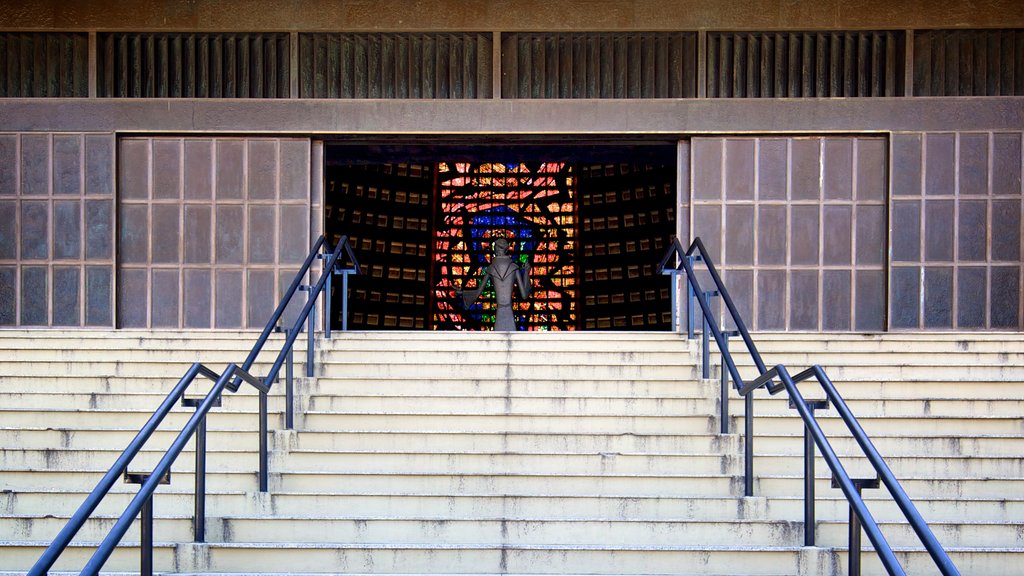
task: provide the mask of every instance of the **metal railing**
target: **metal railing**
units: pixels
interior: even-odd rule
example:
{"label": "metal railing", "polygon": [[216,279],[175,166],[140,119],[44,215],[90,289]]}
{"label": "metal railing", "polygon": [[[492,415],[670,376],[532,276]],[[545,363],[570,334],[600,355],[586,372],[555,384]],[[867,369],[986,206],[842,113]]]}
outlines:
{"label": "metal railing", "polygon": [[[142,485],[80,573],[91,575],[98,574],[133,522],[149,503],[158,485],[164,482],[173,464],[193,435],[197,433],[194,536],[197,543],[205,539],[205,430],[206,418],[211,409],[220,405],[223,390],[236,392],[244,381],[259,390],[259,490],[265,492],[268,484],[268,394],[286,360],[290,368],[294,344],[304,323],[308,323],[307,376],[313,377],[315,304],[319,294],[325,294],[325,335],[329,338],[331,277],[337,274],[359,273],[359,266],[347,238],[343,236],[332,251],[324,238],[320,236],[242,365],[230,364],[219,374],[197,361],[190,367],[28,572],[29,576],[41,576],[47,573],[119,478],[126,473],[129,465],[177,403],[194,407],[195,411],[150,473],[131,476]],[[276,330],[288,305],[299,289],[308,292],[307,300],[291,328],[284,330],[285,342],[268,374],[262,379],[249,373],[272,332]],[[152,572],[151,526],[144,526],[141,550],[143,574]],[[199,375],[215,382],[209,392],[201,399],[184,397],[186,391]],[[324,260],[323,271],[315,285],[302,284],[316,259]],[[288,398],[292,393],[292,374],[289,368],[286,381]],[[342,294],[342,313],[347,314],[347,294]],[[343,254],[349,263],[348,267],[339,267]],[[151,513],[145,521],[152,522]],[[291,425],[291,413],[286,424]]]}
{"label": "metal railing", "polygon": [[[957,569],[821,366],[814,365],[792,376],[783,364],[767,368],[739,312],[700,238],[696,238],[687,249],[675,238],[659,265],[660,272],[672,275],[673,281],[680,272],[686,276],[689,336],[694,337],[694,300],[699,305],[702,321],[704,377],[709,377],[708,334],[714,337],[722,358],[722,432],[728,432],[724,421],[728,419],[726,377],[731,376],[734,388],[745,400],[745,494],[753,496],[753,393],[764,386],[771,395],[786,390],[792,408],[797,411],[804,423],[805,433],[804,476],[805,494],[804,519],[805,545],[814,545],[814,446],[818,448],[832,472],[833,485],[841,489],[850,507],[849,575],[854,576],[860,573],[859,539],[862,526],[884,567],[892,575],[906,574],[861,496],[861,489],[879,480],[884,484],[939,570],[945,576],[960,575]],[[877,479],[851,479],[818,422],[814,411],[833,406],[877,474]],[[745,380],[740,374],[728,345],[728,337],[733,334],[740,335],[759,373],[753,380]],[[720,328],[711,304],[711,297],[720,297],[728,317],[736,327],[735,332],[726,332]],[[807,401],[796,385],[813,378],[825,394],[825,401]],[[714,290],[707,291],[702,287],[695,268],[701,262],[714,285]],[[673,298],[673,318],[678,313]],[[676,261],[673,267],[667,267],[674,257]]]}

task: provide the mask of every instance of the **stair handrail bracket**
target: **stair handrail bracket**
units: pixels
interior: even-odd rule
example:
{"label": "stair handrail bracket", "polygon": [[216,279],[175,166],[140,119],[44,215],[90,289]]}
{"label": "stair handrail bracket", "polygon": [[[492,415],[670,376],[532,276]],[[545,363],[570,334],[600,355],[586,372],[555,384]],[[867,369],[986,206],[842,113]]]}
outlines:
{"label": "stair handrail bracket", "polygon": [[[673,238],[658,266],[659,273],[663,273],[675,257],[674,270],[685,274],[690,294],[688,307],[697,302],[706,329],[711,332],[735,389],[747,402],[747,439],[745,444],[748,496],[752,485],[752,417],[750,408],[754,390],[764,387],[773,395],[785,390],[792,406],[800,416],[808,433],[831,470],[835,484],[839,487],[867,535],[887,572],[892,575],[904,575],[905,571],[866,505],[855,480],[851,479],[814,414],[815,409],[825,406],[825,402],[808,402],[798,388],[800,382],[814,380],[824,393],[829,405],[834,408],[883,483],[939,570],[945,576],[956,576],[960,573],[852,412],[821,365],[814,365],[792,376],[783,363],[767,368],[727,288],[700,238],[696,236],[685,250],[678,238]],[[719,325],[706,294],[712,294],[720,297],[758,372],[758,376],[746,382],[739,373],[725,334]],[[715,289],[707,293],[697,277],[696,263],[702,263]],[[805,526],[804,530],[814,530],[814,526]],[[851,559],[856,551],[850,550]]]}
{"label": "stair handrail bracket", "polygon": [[[80,574],[97,575],[110,556],[192,437],[204,422],[212,408],[219,406],[224,390],[236,392],[244,381],[254,387],[260,394],[260,490],[266,491],[268,458],[267,441],[267,397],[282,366],[291,353],[296,339],[304,323],[308,323],[309,339],[307,369],[312,370],[316,299],[331,289],[330,279],[336,271],[345,274],[360,273],[360,267],[347,236],[342,236],[333,249],[321,234],[314,244],[242,365],[231,363],[219,374],[199,362],[194,363],[186,372],[28,572],[29,576],[43,576],[48,572],[132,461],[168,414],[184,397],[185,392],[197,377],[202,376],[215,382],[199,403],[191,402],[196,409],[188,420],[91,557]],[[285,342],[269,372],[263,378],[249,373],[272,332],[276,329],[289,303],[300,288],[308,292],[307,301],[299,313],[292,328],[286,331]],[[326,260],[323,271],[315,284],[303,286],[303,280],[308,277],[312,264],[318,258]],[[326,327],[330,322],[329,304],[323,318]]]}

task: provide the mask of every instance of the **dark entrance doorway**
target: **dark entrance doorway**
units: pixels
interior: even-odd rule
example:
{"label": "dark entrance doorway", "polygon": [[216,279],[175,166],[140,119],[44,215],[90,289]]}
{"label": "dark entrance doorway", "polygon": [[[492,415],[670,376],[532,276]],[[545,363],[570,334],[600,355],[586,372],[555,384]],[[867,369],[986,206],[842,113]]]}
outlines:
{"label": "dark entrance doorway", "polygon": [[[511,239],[516,257],[530,262],[533,291],[529,302],[518,303],[519,330],[666,330],[671,328],[669,281],[654,270],[661,253],[676,231],[676,142],[586,141],[571,144],[515,140],[500,142],[422,140],[413,138],[397,141],[331,141],[325,145],[325,232],[329,238],[347,234],[357,251],[365,273],[350,279],[348,327],[357,330],[486,330],[494,327],[490,298],[465,311],[455,297],[455,288],[472,284],[489,256],[492,239],[503,237]],[[331,315],[333,326],[341,326],[340,307],[336,305]]]}

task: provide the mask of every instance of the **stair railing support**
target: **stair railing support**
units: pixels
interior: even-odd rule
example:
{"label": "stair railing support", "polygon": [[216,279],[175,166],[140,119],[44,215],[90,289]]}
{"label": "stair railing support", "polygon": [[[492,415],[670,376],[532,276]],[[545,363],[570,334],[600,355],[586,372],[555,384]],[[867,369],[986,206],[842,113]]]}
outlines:
{"label": "stair railing support", "polygon": [[[285,419],[286,429],[292,430],[294,426],[294,346],[288,348],[286,357],[285,372],[285,400],[286,398]],[[279,326],[275,328],[275,332],[283,333],[287,341],[291,329]]]}
{"label": "stair railing support", "polygon": [[[851,504],[849,512],[848,533],[848,576],[861,576],[861,523]],[[879,477],[873,478],[861,479],[851,479],[851,480],[859,496],[863,489],[878,489],[880,485]],[[833,475],[832,482],[832,488],[840,488],[841,486],[837,479]]]}
{"label": "stair railing support", "polygon": [[[306,372],[306,377],[313,377],[314,373],[314,353],[315,349],[314,337],[316,308],[315,297],[313,294],[313,287],[309,285],[299,286],[299,290],[309,293],[307,301],[313,300],[309,314],[307,318],[307,349]],[[327,282],[330,282],[330,275],[328,275]]]}
{"label": "stair railing support", "polygon": [[268,437],[269,433],[268,412],[268,397],[267,392],[260,390],[259,393],[259,482],[259,491],[264,493],[268,491],[269,477],[269,458]]}
{"label": "stair railing support", "polygon": [[720,434],[728,434],[730,429],[729,416],[729,373],[727,369],[725,357],[729,354],[729,338],[740,335],[738,331],[723,331],[724,341],[724,348],[721,352],[722,361],[720,367]]}
{"label": "stair railing support", "polygon": [[753,423],[753,389],[744,396],[744,495],[751,498],[754,494],[753,483],[754,478],[753,465],[754,456],[753,443],[754,434]]}
{"label": "stair railing support", "polygon": [[[815,546],[816,536],[816,530],[815,505],[816,501],[815,490],[815,461],[816,453],[815,444],[809,428],[805,424],[804,429],[804,545],[810,547]],[[826,399],[817,401],[806,401],[807,406],[811,414],[816,410],[829,408],[829,403]],[[791,410],[796,408],[795,403],[791,398],[789,402]],[[856,517],[851,511],[851,519]],[[859,534],[859,519],[858,524],[858,536]]]}
{"label": "stair railing support", "polygon": [[[205,416],[198,424],[196,431],[195,458],[195,472],[193,533],[195,542],[200,543],[205,542],[205,510],[206,492],[207,424]],[[182,398],[181,403],[183,407],[198,408],[202,402],[203,398]],[[221,407],[222,399],[219,395],[210,407]]]}
{"label": "stair railing support", "polygon": [[[153,507],[151,495],[144,503],[141,509],[140,540],[140,576],[153,576]],[[144,484],[149,478],[151,474],[125,472],[124,481],[129,484]],[[158,482],[162,485],[170,484],[170,470]]]}

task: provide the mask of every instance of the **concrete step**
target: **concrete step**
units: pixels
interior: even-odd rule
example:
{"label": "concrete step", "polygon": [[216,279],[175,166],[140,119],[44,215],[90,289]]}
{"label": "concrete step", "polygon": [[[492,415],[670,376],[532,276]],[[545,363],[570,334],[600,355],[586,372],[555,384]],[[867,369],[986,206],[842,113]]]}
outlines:
{"label": "concrete step", "polygon": [[485,415],[400,413],[359,414],[310,411],[303,416],[304,429],[319,431],[343,430],[348,431],[371,431],[386,430],[394,432],[452,432],[560,433],[633,434],[704,434],[715,431],[717,422],[711,416],[679,416],[635,415],[626,420],[613,416],[559,415],[520,413]]}
{"label": "concrete step", "polygon": [[[152,414],[167,397],[166,393],[153,393],[140,389],[126,394],[84,393],[55,394],[51,393],[0,392],[0,407],[15,409],[27,409],[47,411],[53,408],[85,410],[110,410],[137,411]],[[244,392],[234,393],[228,392],[222,395],[222,409],[254,412],[258,411],[259,396],[254,389],[247,387]],[[272,390],[268,398],[270,409],[279,412],[283,410],[285,401],[283,394],[284,386]],[[208,390],[198,389],[189,391],[185,396],[191,398],[202,398]],[[186,412],[195,410],[178,405],[175,410]]]}
{"label": "concrete step", "polygon": [[[902,456],[882,455],[885,461],[897,478],[935,476],[969,478],[1024,478],[1024,460],[1018,456],[996,456],[984,455],[947,457],[935,456]],[[755,457],[757,472],[765,474],[781,474],[802,470],[803,462],[802,455],[773,454],[755,450]],[[843,465],[852,476],[859,477],[875,475],[870,463],[865,456],[842,456],[841,460]],[[816,469],[824,471],[829,469],[820,453],[816,459]]]}
{"label": "concrete step", "polygon": [[[0,573],[24,575],[26,571],[34,565],[49,544],[49,540],[45,541],[0,541],[0,554],[5,572]],[[120,543],[104,566],[103,574],[112,576],[133,574],[138,576],[140,567],[140,550],[137,537],[134,541],[127,538]],[[57,561],[48,573],[52,576],[59,574],[78,574],[96,550],[99,542],[73,541]],[[174,574],[178,565],[177,557],[180,553],[178,544],[161,540],[155,535],[153,550],[153,562],[154,570],[164,574]]]}
{"label": "concrete step", "polygon": [[[928,454],[942,457],[957,456],[971,456],[981,454],[997,456],[1017,456],[1024,453],[1024,435],[1011,435],[915,436],[874,434],[869,437],[880,453],[887,457],[909,455]],[[768,454],[803,454],[803,437],[799,429],[788,435],[755,434],[756,451]],[[829,443],[839,455],[862,454],[860,447],[852,437],[829,437]]]}
{"label": "concrete step", "polygon": [[718,397],[718,384],[707,381],[685,380],[650,381],[626,378],[596,379],[592,377],[549,379],[546,374],[538,374],[531,377],[490,379],[448,378],[433,374],[421,374],[416,378],[352,377],[343,375],[338,377],[320,377],[303,383],[303,389],[314,395],[360,396],[366,394],[457,397],[498,396],[528,397],[601,398],[607,397],[670,398]]}
{"label": "concrete step", "polygon": [[[892,399],[844,398],[849,409],[858,417],[929,417],[1015,416],[1024,413],[1024,397],[1008,397],[995,399],[968,399],[964,398],[948,399],[939,398],[935,399]],[[758,397],[755,401],[755,415],[797,415],[795,408],[790,408],[788,396],[784,393],[773,397]],[[730,412],[737,415],[743,415],[743,398],[730,397]],[[816,410],[815,415],[819,417],[838,414],[834,406],[824,410]],[[812,395],[808,394],[805,400],[824,399],[824,394]]]}
{"label": "concrete step", "polygon": [[429,453],[407,452],[335,452],[297,450],[275,456],[276,469],[345,473],[370,473],[413,472],[424,474],[458,474],[501,473],[528,470],[535,474],[588,474],[592,475],[613,474],[649,474],[703,473],[734,474],[742,469],[738,458],[719,454],[635,454],[606,452],[594,454],[556,453],[490,453],[469,454],[446,452]]}
{"label": "concrete step", "polygon": [[329,543],[358,543],[399,542],[408,544],[435,545],[498,543],[507,545],[564,546],[602,545],[607,546],[713,546],[730,541],[742,542],[746,545],[766,547],[784,542],[797,542],[802,536],[802,527],[792,522],[751,520],[706,522],[693,520],[682,521],[620,520],[550,520],[542,518],[521,520],[503,518],[476,520],[404,516],[400,519],[352,517],[298,517],[272,516],[222,518],[220,528],[213,522],[212,541],[248,542]]}
{"label": "concrete step", "polygon": [[666,415],[712,414],[717,404],[712,398],[635,398],[631,397],[611,398],[517,397],[512,396],[498,397],[449,397],[435,396],[421,397],[409,395],[397,396],[333,396],[317,395],[309,398],[307,410],[317,412],[358,413],[368,414],[386,412],[405,413],[414,412],[421,413],[481,415],[519,413],[564,415],[568,414],[621,416],[646,415]]}
{"label": "concrete step", "polygon": [[[89,493],[84,490],[64,490],[25,490],[17,492],[9,491],[0,492],[0,513],[11,515],[48,515],[71,516],[85,500]],[[206,495],[206,506],[208,514],[231,515],[253,514],[264,509],[265,494],[240,491],[224,492],[214,492],[208,491]],[[194,487],[179,481],[175,473],[172,477],[173,486],[160,486],[154,502],[160,513],[183,516],[194,511]],[[115,484],[111,492],[101,501],[96,510],[97,514],[111,516],[121,514],[138,491],[137,485]]]}
{"label": "concrete step", "polygon": [[[0,517],[0,541],[37,541],[50,542],[67,523],[70,517],[50,514],[45,516],[28,515],[24,516],[13,515]],[[192,515],[172,517],[159,511],[159,502],[154,499],[154,538],[169,542],[180,542],[192,540]],[[75,537],[81,540],[101,541],[109,532],[119,516],[107,516],[93,514],[83,525]],[[135,519],[125,536],[126,541],[139,541],[139,532],[140,520]]]}
{"label": "concrete step", "polygon": [[[0,450],[0,471],[33,470],[61,470],[72,471],[80,469],[100,469],[111,466],[121,454],[122,450],[79,450],[58,448],[44,449],[30,449],[13,448]],[[258,455],[254,453],[253,447],[258,445],[258,438],[254,432],[248,446],[213,449],[208,446],[207,461],[207,470],[215,472],[252,470],[254,464],[258,464]],[[147,449],[142,451],[133,459],[130,469],[134,471],[152,470],[164,455],[166,450]],[[172,472],[194,472],[195,455],[192,450],[182,452],[174,464]]]}
{"label": "concrete step", "polygon": [[[109,468],[105,466],[101,468],[80,468],[72,471],[39,469],[35,470],[8,470],[3,472],[3,489],[19,493],[25,491],[48,490],[75,491],[88,492],[94,489]],[[257,471],[254,469],[250,471],[208,471],[206,480],[208,492],[239,491],[254,492],[258,490]],[[172,468],[171,489],[189,489],[194,486],[195,476],[189,471],[182,471]],[[149,470],[129,469],[134,472],[145,472]]]}
{"label": "concrete step", "polygon": [[[45,420],[52,428],[71,430],[88,430],[98,426],[118,428],[134,428],[138,431],[152,415],[151,412],[116,410],[78,410],[55,407],[47,410],[45,414]],[[253,411],[234,410],[222,407],[213,409],[207,416],[208,426],[212,429],[222,428],[238,430],[247,427],[257,430],[259,414]],[[41,423],[40,411],[29,409],[0,408],[0,420],[6,428],[38,428]],[[193,410],[180,407],[167,414],[160,426],[180,430],[193,414]],[[271,428],[283,428],[284,422],[283,414],[279,411],[270,411],[268,415]]]}
{"label": "concrete step", "polygon": [[[969,417],[951,416],[947,417],[937,416],[903,417],[865,416],[856,415],[861,426],[870,437],[877,435],[886,435],[891,436],[897,433],[904,433],[908,436],[917,437],[949,436],[963,430],[976,434],[1013,436],[1024,435],[1024,421],[1020,417],[1006,416],[981,416]],[[797,414],[775,415],[755,415],[754,422],[755,435],[761,433],[771,434],[800,432],[804,426],[803,421]],[[836,436],[846,436],[850,434],[843,420],[836,415],[826,412],[815,415],[819,424],[829,437]],[[743,417],[737,415],[733,420],[734,430],[742,429]]]}
{"label": "concrete step", "polygon": [[[983,518],[991,522],[1016,523],[1024,516],[1024,496],[1007,495],[1003,499],[960,498],[953,496],[945,498],[913,498],[914,505],[927,521],[949,522],[954,523],[970,518]],[[826,493],[816,493],[815,511],[817,520],[847,521],[849,517],[849,504],[839,490],[830,489]],[[891,522],[906,522],[903,513],[885,490],[865,491],[863,495],[876,520]],[[804,506],[803,495],[789,497],[771,496],[766,498],[766,517],[802,521]]]}
{"label": "concrete step", "polygon": [[[1024,478],[962,478],[949,476],[939,477],[924,477],[902,476],[898,480],[912,500],[920,498],[931,499],[1000,499],[1008,497],[1014,498],[1018,494],[1024,494]],[[803,482],[802,469],[786,475],[757,474],[757,462],[755,462],[755,495],[794,496],[803,495]],[[819,468],[816,471],[815,491],[820,496],[841,496],[841,491],[831,488],[831,475]]]}
{"label": "concrete step", "polygon": [[739,441],[736,435],[698,434],[645,434],[627,433],[613,434],[561,433],[453,432],[442,431],[425,433],[380,431],[376,432],[318,431],[303,430],[279,441],[278,446],[291,445],[294,449],[313,450],[359,451],[428,451],[445,450],[464,453],[512,452],[522,453],[547,452],[585,453],[616,452],[685,454],[700,453],[739,454]]}
{"label": "concrete step", "polygon": [[[945,522],[930,520],[928,524],[938,540],[945,547],[981,547],[1018,548],[1024,546],[1024,532],[1018,523],[1016,529],[1003,523],[997,523],[967,519],[962,519],[956,522]],[[879,526],[891,546],[914,547],[923,546],[911,526],[906,521],[896,522],[879,521]],[[818,521],[817,533],[820,546],[844,546],[848,541],[848,523],[844,521]],[[864,542],[869,543],[866,537]]]}
{"label": "concrete step", "polygon": [[430,378],[488,379],[502,381],[509,379],[528,379],[540,377],[548,379],[629,380],[678,381],[691,380],[697,376],[697,368],[692,364],[677,363],[660,365],[624,364],[567,364],[545,365],[540,369],[534,365],[501,361],[487,364],[473,364],[465,365],[446,363],[425,366],[420,364],[390,364],[356,363],[350,364],[330,363],[316,365],[316,375],[320,377],[333,378],[343,377],[364,379],[373,378],[397,378],[416,379],[428,374]]}
{"label": "concrete step", "polygon": [[797,573],[803,559],[801,549],[793,547],[696,546],[533,546],[503,544],[448,545],[432,544],[416,545],[403,543],[362,545],[345,543],[324,544],[212,544],[181,548],[178,564],[184,571],[192,559],[193,572],[324,573],[446,574],[678,574],[743,574],[753,576],[774,576]]}
{"label": "concrete step", "polygon": [[[488,495],[496,493],[512,496],[527,496],[541,494],[552,496],[612,496],[714,497],[735,496],[742,493],[742,477],[722,474],[604,474],[598,476],[583,474],[534,474],[528,471],[487,474],[432,474],[409,472],[383,474],[286,471],[271,470],[271,491],[276,492],[313,492],[357,494],[376,493],[447,495]],[[244,485],[238,484],[232,487],[238,489]]]}

